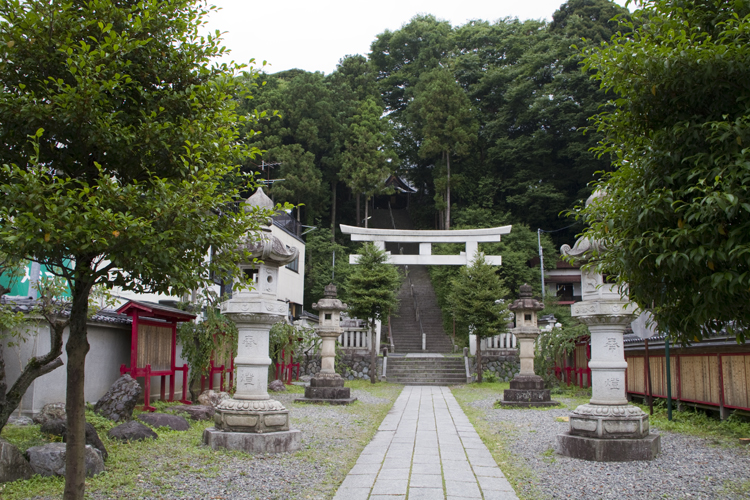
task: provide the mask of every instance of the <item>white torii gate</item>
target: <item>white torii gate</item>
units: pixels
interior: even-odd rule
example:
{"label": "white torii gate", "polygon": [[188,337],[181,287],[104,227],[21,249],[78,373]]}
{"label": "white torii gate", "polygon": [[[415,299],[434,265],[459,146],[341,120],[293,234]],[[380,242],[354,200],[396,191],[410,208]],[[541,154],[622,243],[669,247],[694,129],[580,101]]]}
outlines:
{"label": "white torii gate", "polygon": [[[469,265],[477,251],[479,242],[501,242],[501,235],[507,234],[511,232],[512,225],[492,228],[460,230],[403,230],[366,228],[344,225],[340,225],[342,233],[351,235],[352,241],[372,241],[379,249],[385,250],[385,242],[406,243],[419,243],[419,255],[394,255],[388,252],[388,263],[396,265]],[[465,251],[457,255],[432,255],[432,243],[465,243]],[[501,255],[495,256],[485,256],[486,262],[492,265],[501,265],[502,261]],[[350,263],[355,265],[361,255],[350,255]]]}

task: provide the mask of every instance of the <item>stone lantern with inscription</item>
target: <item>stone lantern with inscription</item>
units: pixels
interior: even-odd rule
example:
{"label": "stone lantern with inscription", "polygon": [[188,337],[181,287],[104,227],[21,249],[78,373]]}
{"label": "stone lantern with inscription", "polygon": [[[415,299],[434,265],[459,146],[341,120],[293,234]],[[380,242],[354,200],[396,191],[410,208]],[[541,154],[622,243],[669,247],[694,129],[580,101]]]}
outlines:
{"label": "stone lantern with inscription", "polygon": [[[651,460],[660,452],[660,435],[650,433],[648,416],[640,408],[627,404],[625,371],[628,365],[624,357],[623,332],[633,319],[636,306],[620,294],[616,284],[609,283],[602,274],[584,267],[581,271],[582,301],[572,305],[572,315],[588,327],[591,335],[591,359],[589,363],[592,385],[592,397],[589,403],[580,406],[573,411],[569,419],[570,431],[557,436],[558,452],[570,457],[596,461],[618,461]],[[572,248],[565,244],[561,249],[562,254],[581,262],[589,261],[598,253],[608,251],[600,243],[581,237]],[[595,201],[602,193],[598,191],[587,200],[587,205]]]}
{"label": "stone lantern with inscription", "polygon": [[344,386],[344,379],[335,370],[335,347],[336,339],[343,333],[340,324],[340,314],[349,307],[338,299],[336,286],[331,283],[325,287],[324,297],[311,307],[319,311],[319,325],[316,333],[322,338],[321,355],[321,370],[310,380],[310,384],[305,391],[305,397],[297,399],[298,402],[310,402],[342,405],[351,403],[357,399],[350,396],[350,389]]}
{"label": "stone lantern with inscription", "polygon": [[[290,430],[289,412],[281,403],[270,398],[267,390],[268,368],[271,363],[269,355],[269,331],[274,324],[285,319],[288,313],[288,304],[277,299],[279,268],[298,257],[298,248],[287,246],[271,234],[270,221],[262,227],[260,236],[253,239],[247,238],[240,243],[242,249],[247,250],[251,258],[258,258],[262,263],[243,262],[240,267],[254,283],[253,288],[233,294],[232,298],[222,304],[222,313],[228,316],[238,327],[238,351],[235,359],[236,375],[236,392],[232,398],[223,400],[215,409],[215,427],[204,430],[203,441],[214,449],[219,448],[244,451],[250,453],[271,453],[293,451],[299,448],[301,433],[297,430]],[[244,203],[253,206],[273,209],[273,203],[260,189]]]}
{"label": "stone lantern with inscription", "polygon": [[528,407],[553,406],[559,403],[550,399],[550,389],[545,389],[543,379],[534,372],[534,343],[540,332],[537,323],[537,312],[543,309],[544,305],[532,297],[532,287],[527,284],[520,286],[520,297],[508,308],[515,313],[515,327],[512,331],[519,343],[520,371],[510,383],[510,388],[504,391],[502,406],[509,407]]}

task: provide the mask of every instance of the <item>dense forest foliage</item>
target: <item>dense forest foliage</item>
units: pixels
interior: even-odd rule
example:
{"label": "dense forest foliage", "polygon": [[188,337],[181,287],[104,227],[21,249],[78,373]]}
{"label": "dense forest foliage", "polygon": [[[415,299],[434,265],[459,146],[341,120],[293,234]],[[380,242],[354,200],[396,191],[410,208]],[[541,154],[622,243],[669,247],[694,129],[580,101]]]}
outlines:
{"label": "dense forest foliage", "polygon": [[[266,177],[285,180],[273,184],[270,191],[277,202],[305,203],[295,213],[301,223],[316,226],[338,244],[349,245],[336,231],[340,223],[356,225],[362,222],[372,198],[387,191],[384,182],[392,172],[409,181],[417,191],[411,198],[410,214],[418,228],[486,227],[491,223],[513,224],[528,231],[561,229],[575,222],[560,214],[588,197],[595,172],[607,169],[611,161],[607,157],[597,158],[590,150],[600,138],[595,130],[584,133],[591,117],[602,111],[607,99],[597,82],[580,70],[581,50],[608,40],[619,30],[615,16],[628,16],[627,10],[608,0],[569,0],[554,13],[552,22],[506,18],[493,22],[477,20],[455,27],[430,15],[419,15],[396,31],[385,31],[376,37],[367,56],[346,55],[331,75],[294,70],[265,75],[266,84],[253,91],[253,98],[242,103],[246,110],[277,110],[279,115],[261,122],[259,134],[247,139],[265,152],[261,162],[246,165]],[[551,248],[574,241],[580,225],[554,233]],[[314,244],[324,250],[324,240],[319,237]],[[310,270],[317,266],[311,253]],[[330,250],[325,258],[330,271]]]}

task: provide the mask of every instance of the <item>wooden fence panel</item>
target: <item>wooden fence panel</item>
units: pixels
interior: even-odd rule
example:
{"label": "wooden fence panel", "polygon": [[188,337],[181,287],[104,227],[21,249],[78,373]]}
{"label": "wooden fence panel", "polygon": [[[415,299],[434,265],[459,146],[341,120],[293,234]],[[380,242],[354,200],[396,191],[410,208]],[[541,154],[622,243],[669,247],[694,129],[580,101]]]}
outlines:
{"label": "wooden fence panel", "polygon": [[720,405],[720,391],[718,367],[718,359],[716,355],[704,356],[688,356],[682,355],[680,359],[681,387],[681,398],[685,400],[709,403],[717,405]]}
{"label": "wooden fence panel", "polygon": [[629,392],[642,393],[646,392],[644,381],[644,371],[645,357],[628,357],[627,360],[628,365],[627,370],[627,387]]}
{"label": "wooden fence panel", "polygon": [[137,366],[141,368],[151,364],[151,371],[167,371],[171,370],[172,347],[172,328],[139,323],[138,327]]}
{"label": "wooden fence panel", "polygon": [[722,371],[724,386],[725,406],[733,406],[746,408],[750,407],[750,396],[749,392],[750,382],[750,355],[744,355],[730,356],[724,355],[722,358]]}

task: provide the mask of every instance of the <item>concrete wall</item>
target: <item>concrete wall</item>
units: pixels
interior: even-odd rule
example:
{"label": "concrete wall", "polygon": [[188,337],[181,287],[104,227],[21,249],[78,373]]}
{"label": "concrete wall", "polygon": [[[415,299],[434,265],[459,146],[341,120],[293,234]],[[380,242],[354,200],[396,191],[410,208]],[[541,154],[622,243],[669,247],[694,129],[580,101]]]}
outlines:
{"label": "concrete wall", "polygon": [[[91,322],[88,329],[88,338],[90,349],[86,359],[85,382],[84,391],[86,402],[96,403],[120,376],[119,368],[122,364],[130,365],[131,330],[129,325]],[[21,410],[23,415],[31,416],[48,403],[65,401],[67,377],[66,372],[67,357],[64,346],[61,358],[64,365],[45,375],[36,379],[28,389],[22,401]],[[19,360],[24,364],[33,356],[42,355],[49,352],[50,344],[49,330],[47,324],[42,322],[33,322],[30,326],[26,341],[17,346],[8,346],[8,339],[3,340],[6,368],[9,386],[17,380],[21,370]],[[152,400],[159,397],[160,385],[160,377],[153,377],[151,381],[152,391]],[[178,371],[175,386],[176,399],[182,395],[182,373]],[[181,347],[178,343],[177,350],[177,367],[186,362],[180,357]],[[68,333],[66,329],[63,341],[67,343]],[[143,378],[138,378],[139,382],[143,385]]]}

